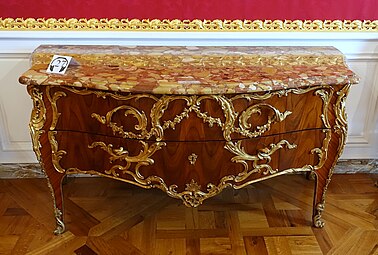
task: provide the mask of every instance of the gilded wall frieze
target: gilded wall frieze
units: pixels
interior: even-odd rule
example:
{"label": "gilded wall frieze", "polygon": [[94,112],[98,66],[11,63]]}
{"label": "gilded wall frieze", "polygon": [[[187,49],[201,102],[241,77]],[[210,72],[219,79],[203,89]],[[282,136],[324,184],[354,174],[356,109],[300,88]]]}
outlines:
{"label": "gilded wall frieze", "polygon": [[157,19],[98,19],[72,18],[68,19],[64,18],[0,18],[0,30],[11,30],[58,31],[155,31],[165,31],[179,32],[183,31],[200,32],[370,32],[378,32],[378,20],[201,20],[197,19],[191,20],[183,20],[175,19],[171,20],[165,19],[161,20]]}

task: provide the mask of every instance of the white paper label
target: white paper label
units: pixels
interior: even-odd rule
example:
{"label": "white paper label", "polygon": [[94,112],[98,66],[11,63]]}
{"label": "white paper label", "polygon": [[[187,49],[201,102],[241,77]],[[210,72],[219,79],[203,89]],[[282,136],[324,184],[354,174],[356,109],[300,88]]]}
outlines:
{"label": "white paper label", "polygon": [[46,72],[48,73],[61,74],[65,74],[66,70],[67,70],[72,58],[73,57],[68,56],[54,55],[48,67]]}

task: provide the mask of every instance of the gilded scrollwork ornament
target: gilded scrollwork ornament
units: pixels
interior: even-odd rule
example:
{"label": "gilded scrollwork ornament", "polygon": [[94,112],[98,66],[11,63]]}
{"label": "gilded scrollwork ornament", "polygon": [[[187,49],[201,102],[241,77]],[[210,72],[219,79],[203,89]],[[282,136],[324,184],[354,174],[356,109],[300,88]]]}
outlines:
{"label": "gilded scrollwork ornament", "polygon": [[[250,97],[241,97],[229,98],[223,95],[195,96],[172,96],[164,95],[155,101],[151,109],[150,115],[151,129],[147,131],[148,119],[145,113],[135,108],[125,104],[108,111],[104,116],[97,113],[92,113],[91,117],[97,120],[98,122],[111,128],[114,134],[120,134],[123,138],[140,139],[149,139],[154,135],[157,141],[164,139],[164,130],[169,128],[174,130],[176,126],[189,116],[189,112],[194,112],[198,118],[202,119],[204,123],[208,123],[209,127],[217,126],[222,129],[225,141],[230,141],[232,133],[237,133],[249,138],[257,137],[262,135],[271,129],[272,124],[284,121],[291,113],[290,111],[281,112],[273,106],[265,103],[262,103],[250,106],[242,112],[236,112],[234,108],[233,101],[242,98],[250,100]],[[136,131],[140,131],[140,133],[124,130],[124,127],[112,120],[115,114],[123,110],[125,116],[130,115],[136,118],[138,124],[134,127]],[[223,112],[224,118],[223,122],[221,118],[211,116],[206,112],[201,111],[201,103],[206,100],[214,100],[219,104]],[[162,121],[165,112],[168,108],[170,103],[177,100],[182,100],[186,101],[186,107],[171,120],[166,120]],[[252,126],[249,120],[254,114],[260,115],[263,109],[267,109],[273,114],[268,116],[267,123],[260,126],[256,126],[254,130],[250,130]],[[238,118],[238,125],[235,124]]]}
{"label": "gilded scrollwork ornament", "polygon": [[48,131],[48,137],[50,144],[52,153],[51,158],[52,156],[52,162],[54,167],[56,171],[63,174],[66,170],[62,167],[61,167],[60,163],[59,163],[63,156],[67,154],[67,152],[63,150],[59,150],[59,146],[57,141],[55,137],[57,133],[57,131]]}
{"label": "gilded scrollwork ornament", "polygon": [[50,130],[55,130],[55,128],[58,122],[58,120],[61,114],[58,110],[57,101],[59,98],[67,96],[67,95],[65,92],[61,91],[57,91],[53,93],[51,93],[51,89],[54,87],[48,86],[47,85],[46,91],[47,97],[51,104],[53,115],[52,113],[53,117],[52,122],[50,126]]}
{"label": "gilded scrollwork ornament", "polygon": [[33,107],[32,111],[29,125],[31,138],[32,138],[33,149],[36,155],[38,161],[41,162],[41,156],[40,147],[41,149],[40,137],[44,132],[43,127],[46,121],[46,108],[43,99],[43,93],[36,87],[32,86],[28,86],[28,91],[32,99],[33,103]]}
{"label": "gilded scrollwork ornament", "polygon": [[332,137],[332,130],[330,129],[324,129],[321,131],[325,134],[325,138],[323,140],[323,144],[321,148],[315,148],[311,150],[312,155],[313,154],[317,154],[318,156],[319,161],[317,165],[314,166],[314,170],[317,170],[321,168],[324,164],[328,156],[328,147]]}
{"label": "gilded scrollwork ornament", "polygon": [[190,183],[185,185],[187,186],[186,187],[184,192],[182,192],[182,198],[185,204],[187,204],[193,207],[195,207],[199,206],[202,202],[207,196],[208,195],[204,192],[201,192],[201,185],[200,185],[192,179]]}
{"label": "gilded scrollwork ornament", "polygon": [[[269,164],[271,161],[271,155],[275,153],[276,151],[285,147],[288,149],[293,149],[297,148],[297,144],[291,144],[286,140],[282,140],[275,144],[270,144],[270,148],[259,149],[257,155],[251,155],[245,152],[245,148],[241,146],[241,140],[235,142],[230,141],[226,142],[225,149],[236,155],[231,158],[231,162],[239,163],[243,165],[244,171],[240,172],[235,178],[235,182],[241,182],[247,179],[251,174],[256,173],[262,173],[263,175],[274,174],[278,172],[278,169],[273,169]],[[251,161],[253,169],[250,169],[248,161]]]}
{"label": "gilded scrollwork ornament", "polygon": [[[142,112],[135,108],[127,105],[123,105],[115,108],[107,113],[106,116],[102,116],[93,112],[90,116],[94,118],[102,124],[106,125],[111,128],[114,134],[120,134],[123,138],[140,139],[147,139],[152,135],[147,132],[147,118],[144,112]],[[122,126],[118,126],[117,123],[112,122],[112,118],[113,114],[120,110],[124,110],[124,116],[132,115],[138,120],[138,124],[134,126],[135,130],[142,132],[140,134],[136,134],[132,132],[124,131]]]}
{"label": "gilded scrollwork ornament", "polygon": [[[115,170],[122,170],[123,173],[132,175],[135,179],[135,177],[143,179],[145,178],[140,174],[139,169],[142,166],[152,165],[155,161],[151,158],[153,154],[167,144],[164,142],[155,142],[150,145],[144,141],[138,141],[142,145],[142,149],[139,154],[135,156],[131,156],[127,150],[122,147],[116,148],[111,144],[106,144],[103,142],[94,142],[87,148],[93,149],[97,147],[103,150],[109,154],[109,160],[111,164],[115,161],[122,161],[126,162],[126,165],[121,167],[117,165],[113,166],[110,170],[105,170],[105,173],[115,176],[119,177],[119,173]],[[134,172],[129,170],[132,163],[135,163]]]}
{"label": "gilded scrollwork ornament", "polygon": [[323,113],[321,114],[321,118],[324,124],[325,128],[329,128],[331,127],[329,121],[327,111],[329,107],[328,107],[333,94],[333,88],[331,87],[327,89],[329,90],[328,91],[325,89],[316,90],[315,93],[315,95],[319,95],[323,101]]}
{"label": "gilded scrollwork ornament", "polygon": [[[281,122],[285,120],[287,116],[293,113],[290,111],[286,111],[281,113],[278,109],[268,104],[261,103],[259,104],[253,105],[249,107],[245,110],[239,115],[239,127],[235,128],[235,132],[239,133],[248,138],[252,138],[260,136],[266,132],[270,130],[272,124],[276,122]],[[253,114],[257,114],[261,115],[262,109],[264,108],[268,109],[273,112],[273,116],[269,116],[266,124],[259,126],[258,125],[254,131],[250,131],[251,125],[248,120]]]}

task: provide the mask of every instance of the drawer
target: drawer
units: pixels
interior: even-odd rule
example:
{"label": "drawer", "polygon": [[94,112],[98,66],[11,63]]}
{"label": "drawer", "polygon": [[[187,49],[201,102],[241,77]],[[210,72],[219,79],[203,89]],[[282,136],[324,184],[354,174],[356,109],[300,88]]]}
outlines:
{"label": "drawer", "polygon": [[327,106],[333,91],[332,87],[316,87],[305,89],[293,89],[286,91],[276,91],[263,94],[217,95],[195,96],[166,95],[162,96],[146,94],[141,95],[121,94],[65,88],[51,86],[47,88],[48,101],[56,110],[51,129],[57,130],[76,131],[134,139],[170,141],[194,141],[244,139],[309,129],[324,128],[328,127],[327,118],[321,118],[328,115]]}
{"label": "drawer", "polygon": [[49,139],[52,145],[54,166],[59,172],[78,173],[92,173],[126,181],[145,188],[157,187],[168,193],[170,196],[182,198],[183,194],[187,194],[190,190],[195,189],[194,195],[209,197],[219,193],[222,189],[228,186],[239,188],[252,182],[288,172],[299,171],[310,171],[309,166],[315,166],[321,162],[319,155],[312,152],[316,148],[327,150],[323,143],[326,133],[321,130],[310,130],[287,134],[232,141],[181,142],[163,141],[158,142],[134,140],[75,132],[63,131],[49,131]]}

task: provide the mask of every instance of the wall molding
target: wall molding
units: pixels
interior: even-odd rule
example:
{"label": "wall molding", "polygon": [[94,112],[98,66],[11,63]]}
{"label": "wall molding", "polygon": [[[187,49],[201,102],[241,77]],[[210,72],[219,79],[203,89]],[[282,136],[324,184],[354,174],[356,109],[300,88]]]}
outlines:
{"label": "wall molding", "polygon": [[265,32],[269,31],[288,32],[341,32],[365,32],[367,31],[378,32],[378,20],[280,20],[249,20],[245,19],[223,20],[218,19],[212,20],[206,19],[202,20],[198,19],[189,20],[171,19],[121,19],[113,18],[109,19],[105,18],[100,19],[94,18],[67,18],[47,18],[0,18],[0,30],[18,30],[47,31],[51,30],[68,31],[131,31],[135,32],[142,31],[169,31],[173,32],[188,31],[197,31],[195,32],[209,31],[236,32],[234,31],[253,32]]}
{"label": "wall molding", "polygon": [[353,54],[345,54],[347,61],[359,61],[370,62],[374,62],[378,61],[378,53],[357,53]]}
{"label": "wall molding", "polygon": [[302,32],[298,33],[288,32],[265,32],[261,33],[243,32],[136,32],[89,31],[0,31],[0,53],[25,53],[29,54],[37,47],[41,44],[80,44],[127,45],[204,45],[249,45],[262,46],[309,45],[328,46],[332,45],[341,50],[344,54],[365,53],[377,53],[378,34],[375,32],[363,32],[359,33],[345,32]]}

